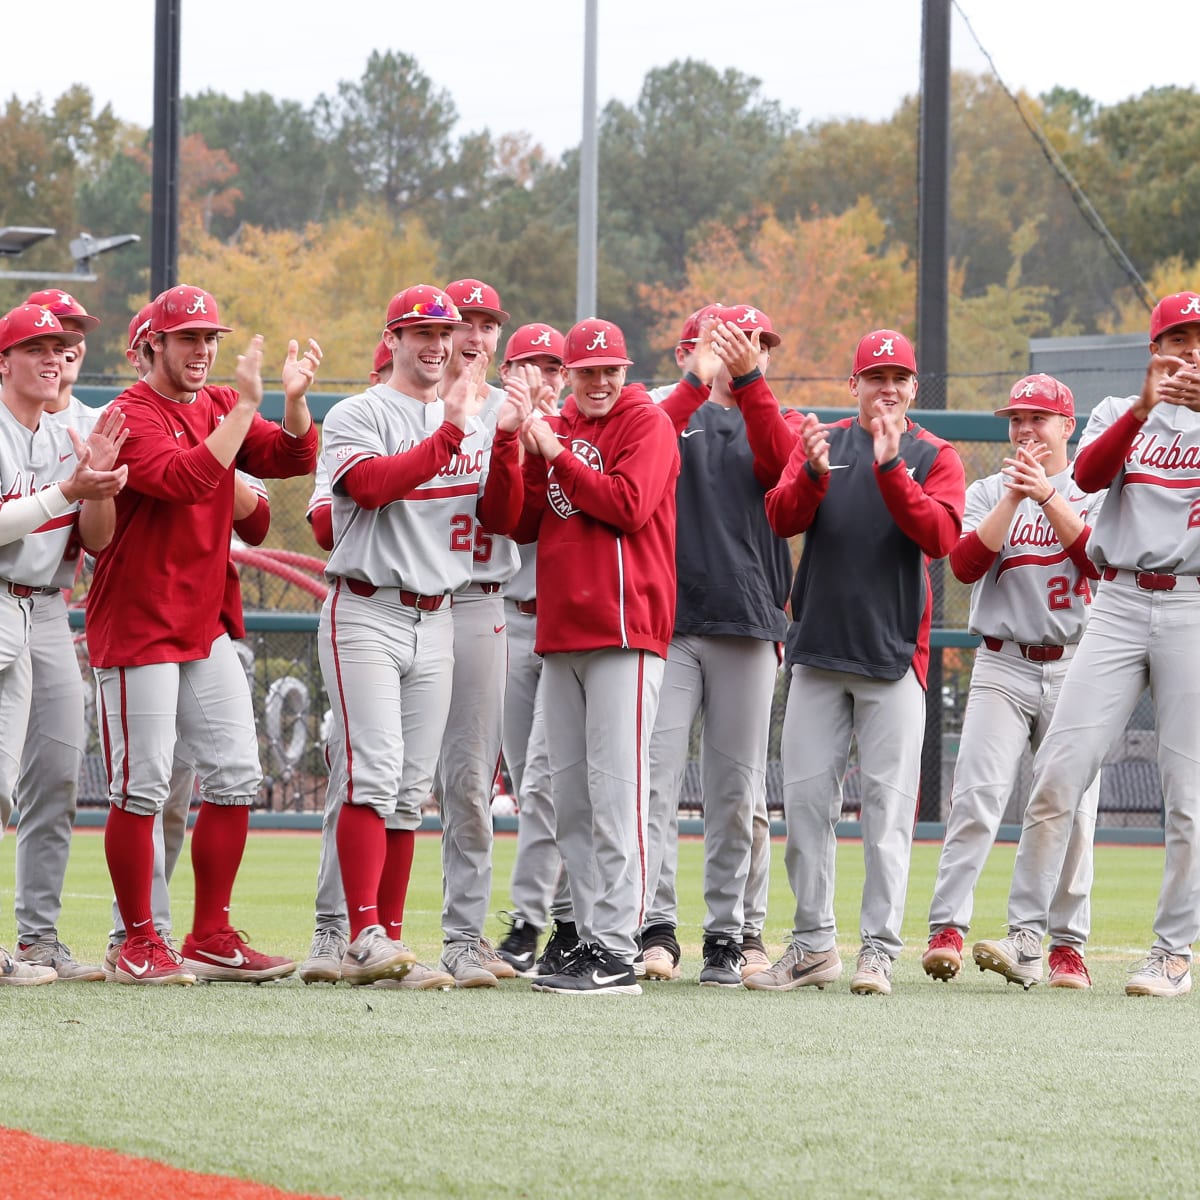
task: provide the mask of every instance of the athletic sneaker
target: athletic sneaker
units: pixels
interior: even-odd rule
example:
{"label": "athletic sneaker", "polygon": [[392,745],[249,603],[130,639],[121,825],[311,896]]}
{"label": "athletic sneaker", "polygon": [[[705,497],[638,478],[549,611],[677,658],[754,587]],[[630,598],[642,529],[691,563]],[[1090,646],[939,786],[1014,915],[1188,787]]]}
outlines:
{"label": "athletic sneaker", "polygon": [[743,932],[741,948],[743,956],[741,971],[743,980],[751,976],[768,970],[771,964],[760,933],[751,933]]}
{"label": "athletic sneaker", "polygon": [[168,946],[156,933],[155,935],[138,935],[128,938],[121,946],[117,959],[114,978],[117,983],[135,985],[191,985],[196,982],[197,976],[184,966],[180,954]]}
{"label": "athletic sneaker", "polygon": [[429,967],[419,962],[414,962],[402,979],[388,978],[377,980],[373,987],[387,989],[424,990],[452,990],[455,986],[455,980],[453,976],[442,970]]}
{"label": "athletic sneaker", "polygon": [[1173,955],[1157,947],[1152,948],[1147,959],[1134,970],[1125,986],[1126,995],[1143,996],[1172,997],[1186,995],[1192,989],[1191,960],[1181,955]]}
{"label": "athletic sneaker", "polygon": [[497,955],[512,966],[517,975],[530,976],[534,973],[537,954],[537,942],[540,930],[517,914],[502,912],[500,917],[508,924],[508,931],[496,949]]}
{"label": "athletic sneaker", "polygon": [[251,947],[245,934],[226,925],[201,940],[189,933],[183,942],[182,953],[184,965],[196,975],[197,979],[212,982],[243,982],[260,983],[288,976],[296,970],[296,963],[288,957],[263,954]]}
{"label": "athletic sneaker", "polygon": [[792,942],[778,961],[767,970],[744,979],[744,985],[751,990],[793,990],[807,986],[814,986],[823,991],[826,984],[839,980],[842,973],[842,963],[836,947],[821,951],[806,952]]}
{"label": "athletic sneaker", "polygon": [[891,995],[892,959],[878,942],[869,939],[862,944],[857,960],[856,970],[851,980],[850,991],[858,995]]}
{"label": "athletic sneaker", "polygon": [[74,959],[69,948],[54,936],[50,935],[28,943],[19,943],[14,958],[18,961],[53,968],[60,982],[100,982],[106,978],[101,964],[81,962]]}
{"label": "athletic sneaker", "polygon": [[314,932],[309,955],[300,965],[298,975],[305,984],[324,982],[335,984],[342,978],[342,964],[349,942],[348,935],[337,927],[318,927]]}
{"label": "athletic sneaker", "polygon": [[959,930],[952,927],[946,927],[931,935],[921,961],[925,973],[937,980],[945,982],[955,978],[961,969],[962,963],[963,937]]}
{"label": "athletic sneaker", "polygon": [[1043,961],[1041,939],[1036,933],[1025,929],[1011,929],[1008,937],[998,940],[986,940],[975,943],[972,950],[973,959],[981,971],[990,970],[1003,975],[1008,982],[1019,983],[1026,990],[1043,979]]}
{"label": "athletic sneaker", "polygon": [[499,955],[496,949],[487,937],[480,937],[479,942],[479,956],[481,964],[498,979],[511,979],[517,977],[517,971],[508,961]]}
{"label": "athletic sneaker", "polygon": [[56,972],[53,968],[39,964],[17,960],[4,948],[0,946],[0,985],[31,986],[53,983],[57,978]]}
{"label": "athletic sneaker", "polygon": [[644,928],[641,935],[642,959],[644,966],[643,974],[647,981],[675,981],[681,978],[680,960],[681,952],[674,925],[666,923],[659,923]]}
{"label": "athletic sneaker", "polygon": [[[115,931],[110,931],[110,938],[102,964],[105,982],[116,982],[116,973],[117,963],[124,945],[124,934],[118,939]],[[176,949],[174,941],[170,933],[159,932],[158,936],[171,952]]]}
{"label": "athletic sneaker", "polygon": [[1087,989],[1091,987],[1090,975],[1081,955],[1074,947],[1063,945],[1052,945],[1048,954],[1049,968],[1048,987],[1076,989]]}
{"label": "athletic sneaker", "polygon": [[575,922],[555,921],[552,933],[534,967],[534,977],[550,976],[556,974],[564,968],[581,945]]}
{"label": "athletic sneaker", "polygon": [[498,987],[498,978],[483,964],[479,942],[457,941],[444,944],[439,967],[453,977],[458,988]]}
{"label": "athletic sneaker", "polygon": [[602,946],[590,945],[581,948],[558,974],[534,980],[531,986],[535,990],[567,995],[642,995],[642,988],[638,982],[631,963],[627,963]]}
{"label": "athletic sneaker", "polygon": [[701,986],[736,988],[743,986],[741,969],[744,958],[739,942],[730,936],[705,936],[703,943],[703,965],[698,979]]}
{"label": "athletic sneaker", "polygon": [[342,958],[341,977],[351,985],[360,986],[372,983],[383,978],[402,978],[416,960],[416,956],[410,949],[389,939],[381,925],[375,924],[363,928],[355,940],[349,944]]}

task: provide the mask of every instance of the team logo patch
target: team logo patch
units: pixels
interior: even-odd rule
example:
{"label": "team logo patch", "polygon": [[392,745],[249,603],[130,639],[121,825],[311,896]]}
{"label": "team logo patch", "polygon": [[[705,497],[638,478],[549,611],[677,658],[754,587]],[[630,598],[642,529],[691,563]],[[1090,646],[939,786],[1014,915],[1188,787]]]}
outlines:
{"label": "team logo patch", "polygon": [[550,329],[545,329],[538,336],[531,340],[530,345],[535,346],[541,345],[549,348],[551,344]]}
{"label": "team logo patch", "polygon": [[[549,474],[547,492],[547,502],[556,515],[565,520],[578,511],[565,495],[554,477],[554,470],[552,465]],[[603,472],[603,462],[599,450],[589,442],[579,439],[573,439],[570,446],[571,452],[586,465],[597,472]]]}
{"label": "team logo patch", "polygon": [[1188,302],[1180,311],[1180,315],[1200,315],[1200,297],[1193,296]]}
{"label": "team logo patch", "polygon": [[881,340],[879,347],[873,353],[873,357],[887,356],[890,357],[895,357],[894,339],[890,338],[886,338]]}
{"label": "team logo patch", "polygon": [[187,315],[207,314],[205,298],[203,294],[197,293],[194,297],[191,306],[185,310]]}
{"label": "team logo patch", "polygon": [[596,332],[591,342],[585,347],[585,351],[591,351],[599,349],[608,349],[606,335],[606,331],[601,330]]}

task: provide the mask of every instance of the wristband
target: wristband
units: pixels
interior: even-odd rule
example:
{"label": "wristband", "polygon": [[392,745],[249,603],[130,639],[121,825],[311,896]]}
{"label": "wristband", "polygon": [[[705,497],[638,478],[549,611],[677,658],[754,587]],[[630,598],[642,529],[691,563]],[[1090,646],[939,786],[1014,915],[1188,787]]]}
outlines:
{"label": "wristband", "polygon": [[1053,500],[1058,494],[1057,489],[1052,489],[1051,493],[1047,496],[1045,500],[1036,503],[1043,508]]}

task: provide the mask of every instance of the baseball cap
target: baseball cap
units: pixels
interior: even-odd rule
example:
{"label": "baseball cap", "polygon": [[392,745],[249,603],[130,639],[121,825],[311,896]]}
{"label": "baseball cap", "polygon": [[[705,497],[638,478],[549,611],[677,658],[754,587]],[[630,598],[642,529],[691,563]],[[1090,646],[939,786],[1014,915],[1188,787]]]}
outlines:
{"label": "baseball cap", "polygon": [[857,375],[868,368],[887,365],[899,366],[917,375],[915,355],[911,342],[902,333],[888,329],[879,329],[867,334],[860,340],[855,354],[852,375]]}
{"label": "baseball cap", "polygon": [[505,348],[503,360],[506,363],[543,355],[547,355],[562,361],[565,353],[565,340],[563,335],[555,328],[543,323],[531,323],[518,328],[510,337]]}
{"label": "baseball cap", "polygon": [[190,285],[179,285],[162,292],[151,304],[150,332],[161,333],[195,330],[204,330],[220,332],[232,332],[231,328],[220,323],[219,310],[214,297],[203,289]]}
{"label": "baseball cap", "polygon": [[144,341],[150,330],[151,317],[153,306],[152,302],[143,306],[130,321],[129,330],[128,350],[133,351]]}
{"label": "baseball cap", "polygon": [[434,324],[464,325],[458,308],[443,290],[430,285],[419,284],[411,286],[394,295],[388,306],[385,327],[390,330]]}
{"label": "baseball cap", "polygon": [[1012,388],[1008,405],[995,411],[995,415],[1006,416],[1025,410],[1049,412],[1066,417],[1074,417],[1074,399],[1070,388],[1051,376],[1039,373],[1027,376],[1017,382]]}
{"label": "baseball cap", "polygon": [[509,319],[509,313],[502,309],[499,296],[495,289],[479,280],[467,278],[455,281],[447,285],[445,292],[457,307],[460,313],[471,312],[480,312],[492,317],[501,325]]}
{"label": "baseball cap", "polygon": [[694,344],[699,338],[702,321],[708,317],[718,318],[724,307],[718,303],[710,303],[696,310],[685,320],[678,340],[678,344]]}
{"label": "baseball cap", "polygon": [[391,366],[393,360],[392,351],[382,339],[375,348],[374,354],[372,371],[378,373]]}
{"label": "baseball cap", "polygon": [[83,334],[65,330],[56,316],[47,308],[38,305],[26,303],[11,310],[0,319],[0,353],[5,353],[19,344],[49,336],[57,337],[66,346],[73,346],[83,341]]}
{"label": "baseball cap", "polygon": [[1200,294],[1190,291],[1185,291],[1163,297],[1156,305],[1152,312],[1150,320],[1150,341],[1156,342],[1161,334],[1178,325],[1189,323],[1200,323]]}
{"label": "baseball cap", "polygon": [[71,295],[58,289],[48,289],[32,293],[25,303],[47,308],[59,319],[70,318],[79,325],[85,334],[95,328],[101,323],[99,318],[89,315],[83,305]]}
{"label": "baseball cap", "polygon": [[762,330],[760,343],[770,349],[780,345],[782,338],[775,332],[767,314],[750,305],[741,304],[720,309],[719,317],[721,321],[736,324],[748,335],[756,328]]}
{"label": "baseball cap", "polygon": [[625,339],[621,330],[613,323],[595,318],[589,318],[575,324],[566,336],[564,351],[564,367],[569,368],[632,365],[632,361],[627,355]]}

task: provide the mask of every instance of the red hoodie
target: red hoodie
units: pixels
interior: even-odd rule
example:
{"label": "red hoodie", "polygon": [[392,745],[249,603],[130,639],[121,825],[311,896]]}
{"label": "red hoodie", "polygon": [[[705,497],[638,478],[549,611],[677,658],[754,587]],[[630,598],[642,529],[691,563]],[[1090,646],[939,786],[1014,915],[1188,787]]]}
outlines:
{"label": "red hoodie", "polygon": [[596,421],[583,416],[570,396],[558,416],[546,418],[565,446],[552,465],[539,455],[527,454],[522,475],[516,474],[516,435],[497,433],[490,470],[505,472],[505,487],[524,487],[522,513],[512,534],[518,542],[537,541],[537,653],[577,652],[616,647],[649,650],[665,659],[674,624],[676,589],[675,562],[675,482],[679,469],[677,436],[670,420],[640,384],[625,385],[611,411]]}

